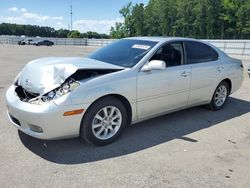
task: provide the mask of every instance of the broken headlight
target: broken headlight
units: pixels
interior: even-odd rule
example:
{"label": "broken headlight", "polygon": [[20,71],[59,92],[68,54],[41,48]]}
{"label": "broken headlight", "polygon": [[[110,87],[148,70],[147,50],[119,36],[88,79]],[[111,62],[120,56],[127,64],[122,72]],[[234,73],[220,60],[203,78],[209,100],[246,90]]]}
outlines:
{"label": "broken headlight", "polygon": [[67,81],[64,83],[58,88],[54,90],[53,90],[47,94],[42,97],[42,99],[44,102],[52,100],[63,96],[77,88],[80,85],[79,82],[78,82],[73,79],[69,79],[71,80]]}
{"label": "broken headlight", "polygon": [[[58,98],[74,90],[80,85],[79,82],[74,81],[76,80],[71,79],[70,81],[63,84],[55,93],[55,98]],[[51,95],[52,97],[52,94]]]}
{"label": "broken headlight", "polygon": [[36,104],[40,104],[44,102],[48,102],[54,99],[60,98],[61,97],[69,93],[77,88],[77,87],[81,84],[73,79],[69,79],[71,80],[67,81],[60,86],[60,87],[55,89],[44,95],[34,99],[30,101],[31,103]]}

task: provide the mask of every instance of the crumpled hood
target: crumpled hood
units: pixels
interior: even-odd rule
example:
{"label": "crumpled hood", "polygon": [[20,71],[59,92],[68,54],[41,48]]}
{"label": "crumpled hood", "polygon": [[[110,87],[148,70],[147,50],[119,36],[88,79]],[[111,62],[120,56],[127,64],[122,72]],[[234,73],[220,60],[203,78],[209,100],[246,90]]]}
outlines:
{"label": "crumpled hood", "polygon": [[116,70],[120,69],[124,69],[124,67],[114,65],[99,61],[87,58],[71,57],[62,57],[56,58],[53,57],[49,58],[43,58],[34,60],[27,64],[23,69],[19,76],[18,85],[20,85],[26,90],[30,92],[35,93],[42,95],[60,86],[64,81],[78,70],[81,69],[92,69],[90,70],[97,69],[112,69]]}

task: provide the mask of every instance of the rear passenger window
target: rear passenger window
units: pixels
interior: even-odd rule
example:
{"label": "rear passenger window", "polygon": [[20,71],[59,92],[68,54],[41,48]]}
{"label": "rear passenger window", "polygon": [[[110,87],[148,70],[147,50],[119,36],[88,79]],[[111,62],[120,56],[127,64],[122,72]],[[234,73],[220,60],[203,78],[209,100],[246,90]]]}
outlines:
{"label": "rear passenger window", "polygon": [[196,42],[187,42],[185,43],[187,58],[187,63],[190,64],[200,63],[204,62],[215,61],[218,59],[218,54],[214,49],[207,45],[202,43]]}

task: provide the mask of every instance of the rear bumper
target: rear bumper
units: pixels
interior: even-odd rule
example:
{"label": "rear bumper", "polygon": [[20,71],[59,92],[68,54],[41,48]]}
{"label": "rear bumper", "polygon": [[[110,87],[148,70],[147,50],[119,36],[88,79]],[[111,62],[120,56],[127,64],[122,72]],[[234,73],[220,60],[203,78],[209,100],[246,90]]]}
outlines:
{"label": "rear bumper", "polygon": [[47,104],[38,105],[20,101],[16,95],[14,91],[14,86],[12,86],[6,91],[6,96],[8,112],[8,116],[12,124],[17,128],[23,132],[33,137],[41,139],[54,139],[74,137],[79,136],[79,130],[84,111],[82,114],[69,116],[63,116],[64,112],[73,110],[77,109],[87,109],[87,107],[85,108],[84,105],[69,105],[65,106],[57,105],[53,102],[45,103]]}

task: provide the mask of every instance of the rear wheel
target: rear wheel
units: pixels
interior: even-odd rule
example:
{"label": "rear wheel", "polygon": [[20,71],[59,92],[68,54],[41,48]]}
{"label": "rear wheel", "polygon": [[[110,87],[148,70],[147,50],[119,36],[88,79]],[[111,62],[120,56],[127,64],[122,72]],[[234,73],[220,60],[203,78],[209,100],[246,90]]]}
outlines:
{"label": "rear wheel", "polygon": [[214,110],[218,110],[222,109],[227,100],[229,93],[229,87],[227,83],[227,82],[224,81],[220,83],[217,87],[215,91],[212,99],[209,105],[210,109]]}
{"label": "rear wheel", "polygon": [[99,146],[108,144],[112,142],[119,137],[123,128],[126,126],[127,120],[127,114],[126,109],[122,103],[122,102],[117,99],[113,97],[106,97],[101,99],[94,103],[86,113],[82,121],[81,128],[81,137],[88,142]]}

